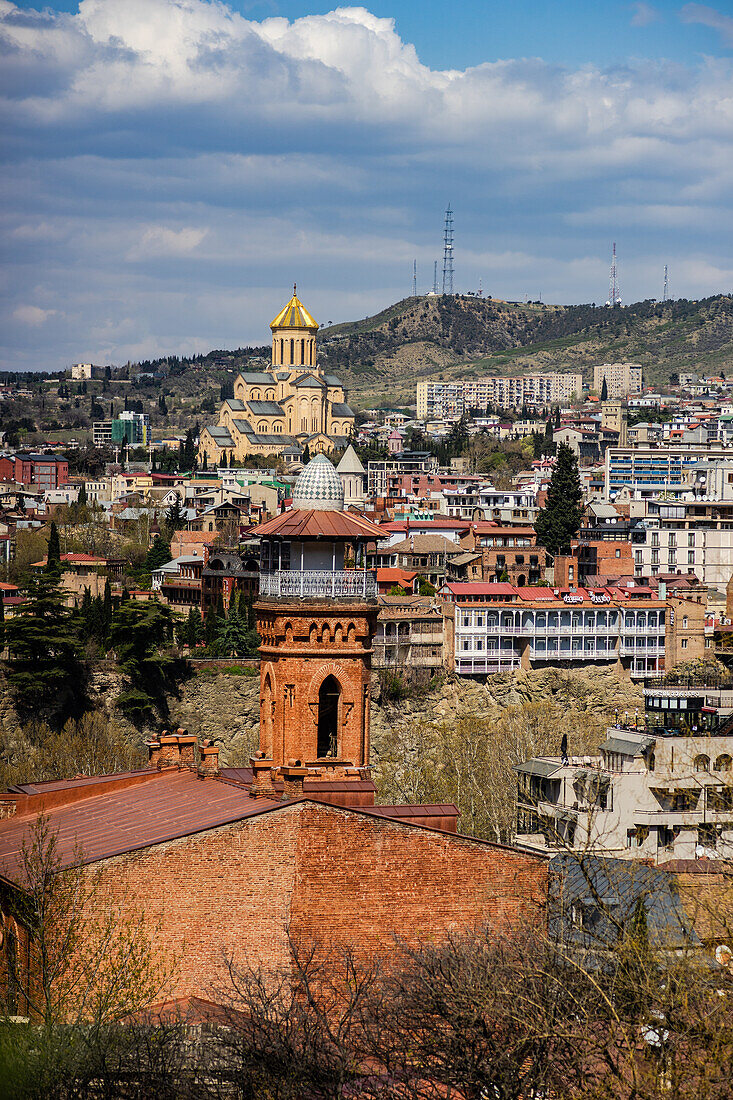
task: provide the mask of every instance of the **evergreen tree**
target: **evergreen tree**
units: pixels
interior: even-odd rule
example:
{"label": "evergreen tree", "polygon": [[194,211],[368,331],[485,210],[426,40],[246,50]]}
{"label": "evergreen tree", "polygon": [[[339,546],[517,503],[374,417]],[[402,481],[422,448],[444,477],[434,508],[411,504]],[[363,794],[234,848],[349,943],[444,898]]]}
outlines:
{"label": "evergreen tree", "polygon": [[5,623],[4,602],[1,591],[0,594],[0,654],[5,646]]}
{"label": "evergreen tree", "polygon": [[550,554],[569,553],[571,540],[576,534],[580,526],[582,515],[582,493],[576,458],[571,448],[567,444],[559,443],[557,450],[557,459],[551,478],[545,506],[538,514],[535,526],[538,541]]}
{"label": "evergreen tree", "polygon": [[168,413],[168,409],[164,394],[160,393],[158,403],[159,412],[163,417],[167,417]]}
{"label": "evergreen tree", "polygon": [[109,577],[105,581],[103,597],[103,609],[105,629],[105,639],[109,636],[112,621],[113,609],[111,587]]}
{"label": "evergreen tree", "polygon": [[174,501],[169,508],[166,514],[166,526],[170,532],[185,529],[186,521],[183,507],[180,499],[177,495]]}
{"label": "evergreen tree", "polygon": [[172,640],[172,615],[170,609],[156,600],[140,602],[127,599],[113,615],[111,641],[116,653],[119,666],[131,685],[118,696],[117,706],[132,719],[140,722],[153,714],[156,704],[164,713],[166,709],[165,696],[172,659],[160,650]]}
{"label": "evergreen tree", "polygon": [[202,464],[202,470],[207,472],[208,468],[208,456],[206,452],[204,452]]}
{"label": "evergreen tree", "polygon": [[183,461],[185,470],[193,471],[196,466],[196,451],[193,432],[190,428],[187,432],[185,443],[183,449]]}
{"label": "evergreen tree", "polygon": [[207,610],[205,621],[205,640],[207,649],[211,650],[214,645],[216,638],[219,620],[217,615],[215,606],[212,603]]}
{"label": "evergreen tree", "polygon": [[60,555],[60,541],[58,531],[55,522],[51,521],[46,565],[45,572],[50,574],[59,575],[61,570]]}
{"label": "evergreen tree", "polygon": [[148,551],[145,560],[145,572],[150,573],[161,566],[171,561],[171,555],[170,542],[167,541],[159,534],[155,536],[152,545]]}
{"label": "evergreen tree", "polygon": [[151,473],[156,470],[156,452],[157,451],[153,450],[151,456]]}
{"label": "evergreen tree", "polygon": [[82,669],[77,655],[78,643],[76,616],[66,605],[66,597],[57,575],[51,571],[29,578],[26,599],[12,619],[5,624],[5,633],[10,655],[7,677],[18,706],[22,709],[53,705],[59,710],[79,699],[83,692]]}
{"label": "evergreen tree", "polygon": [[559,429],[561,425],[561,419],[559,406],[557,406],[555,410],[555,429]]}
{"label": "evergreen tree", "polygon": [[77,501],[78,505],[86,505],[88,502],[88,498],[85,484],[83,481],[79,490]]}
{"label": "evergreen tree", "polygon": [[199,608],[191,606],[186,623],[186,644],[193,649],[202,640],[204,633],[203,624]]}
{"label": "evergreen tree", "polygon": [[224,619],[226,614],[224,606],[223,595],[221,591],[217,594],[216,607],[216,614],[218,619]]}
{"label": "evergreen tree", "polygon": [[183,441],[179,441],[178,458],[178,470],[182,473],[185,469],[185,458],[184,445]]}
{"label": "evergreen tree", "polygon": [[601,390],[600,399],[602,403],[608,400],[608,391],[607,380],[604,374]]}
{"label": "evergreen tree", "polygon": [[301,461],[304,466],[311,460],[311,455],[308,443],[306,443],[303,450]]}

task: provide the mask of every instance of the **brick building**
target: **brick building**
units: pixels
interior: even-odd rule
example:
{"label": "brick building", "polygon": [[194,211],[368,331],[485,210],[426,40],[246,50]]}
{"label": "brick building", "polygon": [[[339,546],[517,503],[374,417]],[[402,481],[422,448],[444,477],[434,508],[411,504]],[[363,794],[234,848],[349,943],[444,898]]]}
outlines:
{"label": "brick building", "polygon": [[255,607],[262,641],[260,750],[245,768],[219,768],[217,747],[180,731],[149,741],[149,767],[133,773],[15,787],[0,799],[0,901],[5,936],[0,953],[0,982],[7,971],[2,952],[17,951],[26,934],[13,913],[12,898],[23,887],[21,848],[40,812],[47,814],[64,865],[71,865],[80,849],[83,861],[101,874],[102,898],[131,916],[143,911],[155,934],[155,950],[178,961],[172,996],[214,996],[223,957],[227,952],[257,967],[289,964],[288,935],[329,945],[348,942],[369,957],[394,951],[395,939],[436,938],[450,930],[488,923],[499,931],[543,917],[547,872],[546,856],[456,834],[457,809],[451,805],[375,805],[375,786],[369,776],[369,676],[377,612],[375,579],[365,568],[364,544],[375,537],[375,525],[343,510],[343,486],[333,466],[320,455],[301,474],[293,495],[294,509],[259,527],[262,550],[260,599]]}
{"label": "brick building", "polygon": [[19,484],[38,487],[42,491],[56,489],[68,482],[68,461],[64,456],[22,453],[0,456],[0,481],[13,481]]}

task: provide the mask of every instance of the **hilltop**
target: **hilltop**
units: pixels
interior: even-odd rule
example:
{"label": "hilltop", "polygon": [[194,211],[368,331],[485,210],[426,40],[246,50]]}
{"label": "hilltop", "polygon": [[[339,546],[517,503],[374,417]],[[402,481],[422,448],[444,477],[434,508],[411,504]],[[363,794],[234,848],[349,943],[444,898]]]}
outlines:
{"label": "hilltop", "polygon": [[365,320],[333,326],[321,335],[321,360],[344,380],[353,402],[363,408],[387,398],[397,402],[414,401],[416,381],[422,377],[461,377],[555,369],[581,371],[589,382],[594,363],[627,360],[642,363],[647,383],[666,384],[672,375],[685,371],[707,374],[733,369],[733,296],[717,296],[699,301],[643,302],[613,310],[593,305],[561,306],[512,302],[458,295],[453,297],[431,296],[406,299]]}

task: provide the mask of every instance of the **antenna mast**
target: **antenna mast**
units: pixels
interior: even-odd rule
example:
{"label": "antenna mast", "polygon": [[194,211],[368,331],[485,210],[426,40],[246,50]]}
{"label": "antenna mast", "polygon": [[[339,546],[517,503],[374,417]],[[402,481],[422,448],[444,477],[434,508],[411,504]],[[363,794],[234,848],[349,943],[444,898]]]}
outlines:
{"label": "antenna mast", "polygon": [[618,285],[617,276],[616,247],[616,242],[613,242],[612,259],[610,271],[609,290],[609,299],[606,304],[612,308],[618,308],[621,304],[620,289]]}
{"label": "antenna mast", "polygon": [[438,292],[438,261],[435,259],[434,264],[433,294],[437,296]]}
{"label": "antenna mast", "polygon": [[668,271],[668,267],[665,263],[664,272],[664,277],[663,296],[662,301],[667,303],[669,296]]}
{"label": "antenna mast", "polygon": [[443,295],[453,295],[453,240],[454,236],[453,221],[453,213],[449,204],[446,210],[444,232],[444,248],[442,289]]}
{"label": "antenna mast", "polygon": [[415,297],[417,296],[417,275],[416,258],[413,261],[413,283],[412,296]]}

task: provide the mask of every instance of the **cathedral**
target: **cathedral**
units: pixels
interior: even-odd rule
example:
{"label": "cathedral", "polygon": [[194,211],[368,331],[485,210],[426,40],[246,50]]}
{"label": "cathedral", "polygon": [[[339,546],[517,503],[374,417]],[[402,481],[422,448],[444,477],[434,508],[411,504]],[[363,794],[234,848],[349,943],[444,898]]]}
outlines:
{"label": "cathedral", "polygon": [[324,374],[317,364],[316,335],[319,325],[298,299],[295,285],[293,296],[271,323],[272,339],[271,365],[269,370],[241,372],[236,379],[233,397],[222,402],[217,425],[204,428],[199,441],[199,460],[213,467],[235,459],[243,462],[249,455],[279,453],[289,446],[308,446],[310,453],[321,453],[346,447],[354,426],[354,413],[347,403],[344,389],[338,377]]}

